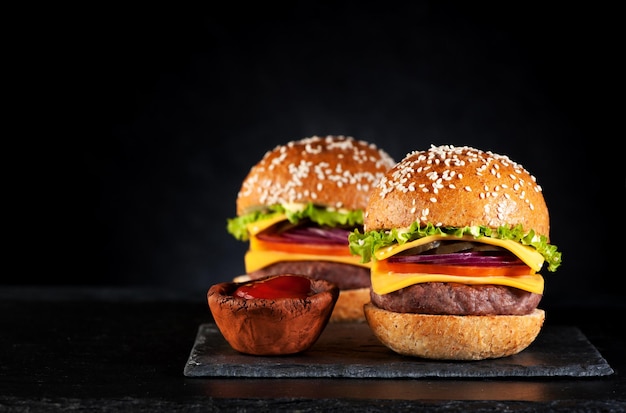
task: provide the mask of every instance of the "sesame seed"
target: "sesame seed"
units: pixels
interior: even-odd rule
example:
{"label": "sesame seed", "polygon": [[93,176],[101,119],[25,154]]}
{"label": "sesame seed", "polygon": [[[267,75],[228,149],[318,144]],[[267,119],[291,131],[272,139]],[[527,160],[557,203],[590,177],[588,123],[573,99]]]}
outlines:
{"label": "sesame seed", "polygon": [[[439,146],[431,145],[427,151],[414,151],[410,153],[387,175],[388,181],[379,185],[381,196],[393,191],[404,192],[421,190],[423,194],[431,194],[428,198],[431,202],[442,203],[444,198],[439,198],[440,194],[460,188],[468,192],[474,192],[469,181],[457,186],[450,181],[455,177],[460,180],[464,179],[463,175],[457,168],[461,166],[465,167],[467,172],[472,171],[472,180],[483,181],[476,189],[481,188],[477,194],[481,200],[510,200],[513,196],[526,199],[525,185],[532,180],[531,188],[535,191],[540,192],[541,188],[522,166],[515,163],[506,156],[465,146],[457,147],[450,145],[443,145]],[[496,178],[501,180],[504,175],[513,181],[496,185],[491,183]],[[512,204],[507,204],[498,211],[502,215],[507,216],[507,208]],[[493,222],[500,224],[495,216],[487,214],[493,218]],[[428,214],[423,210],[420,215],[421,219]]]}
{"label": "sesame seed", "polygon": [[[265,204],[280,204],[319,198],[319,194],[324,186],[319,182],[315,184],[316,192],[304,191],[306,186],[305,182],[312,178],[321,181],[328,180],[336,184],[338,188],[353,183],[357,191],[368,193],[372,184],[376,183],[383,177],[386,170],[395,164],[392,158],[383,151],[379,151],[379,159],[372,155],[370,150],[377,149],[374,145],[345,136],[327,137],[312,136],[298,141],[291,141],[284,145],[280,145],[265,153],[261,161],[257,164],[243,183],[238,196],[249,196],[255,192],[258,196],[259,201]],[[316,155],[323,153],[327,149],[332,149],[340,152],[335,154],[338,159],[353,159],[349,163],[345,162],[332,166],[325,162],[316,163],[315,159]],[[288,180],[277,182],[266,178],[262,183],[256,172],[262,175],[268,171],[276,171],[281,169]],[[371,159],[376,164],[379,172],[373,173],[365,170],[361,171],[357,165]],[[297,163],[286,164],[286,157],[295,150],[302,154],[304,158]]]}

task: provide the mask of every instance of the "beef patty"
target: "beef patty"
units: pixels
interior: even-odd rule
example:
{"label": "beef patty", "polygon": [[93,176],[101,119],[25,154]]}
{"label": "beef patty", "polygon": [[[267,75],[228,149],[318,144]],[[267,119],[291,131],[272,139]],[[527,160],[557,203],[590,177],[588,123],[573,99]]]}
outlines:
{"label": "beef patty", "polygon": [[540,302],[542,295],[507,286],[493,285],[470,285],[455,283],[430,282],[413,285],[387,294],[379,295],[371,291],[371,302],[379,307],[392,312],[443,315],[522,315],[531,313]]}

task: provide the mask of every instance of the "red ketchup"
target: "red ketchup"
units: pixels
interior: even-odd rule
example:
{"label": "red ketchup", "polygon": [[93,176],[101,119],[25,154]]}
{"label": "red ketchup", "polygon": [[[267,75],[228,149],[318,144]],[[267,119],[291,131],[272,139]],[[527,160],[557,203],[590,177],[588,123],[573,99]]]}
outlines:
{"label": "red ketchup", "polygon": [[234,294],[236,296],[247,299],[267,299],[290,298],[303,299],[311,295],[311,283],[309,279],[301,276],[285,275],[281,275],[258,281],[253,281],[238,287]]}

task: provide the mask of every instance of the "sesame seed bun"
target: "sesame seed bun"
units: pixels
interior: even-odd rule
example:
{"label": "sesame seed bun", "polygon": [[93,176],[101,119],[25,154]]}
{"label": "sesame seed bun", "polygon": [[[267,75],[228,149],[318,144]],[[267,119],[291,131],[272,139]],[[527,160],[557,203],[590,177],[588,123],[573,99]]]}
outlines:
{"label": "sesame seed bun", "polygon": [[280,145],[265,154],[261,161],[252,167],[243,182],[237,198],[237,214],[241,215],[264,206],[279,204],[302,203],[314,202],[316,205],[353,210],[358,209],[365,209],[370,191],[374,185],[395,162],[386,152],[371,143],[340,135],[323,137],[314,136]]}
{"label": "sesame seed bun", "polygon": [[[549,215],[542,191],[535,179],[526,169],[506,156],[466,146],[460,147],[445,145],[422,151],[411,151],[396,165],[388,171],[371,194],[364,218],[364,231],[375,231],[407,228],[416,222],[445,227],[485,226],[494,229],[503,226],[510,228],[521,226],[525,234],[533,229],[536,234],[549,238]],[[371,302],[364,305],[366,321],[378,339],[389,348],[399,354],[434,359],[461,360],[475,360],[504,357],[520,352],[534,341],[544,322],[545,312],[535,307],[541,297],[504,285],[494,285],[488,300],[503,301],[503,305],[493,310],[478,310],[480,302],[476,288],[467,288],[464,283],[481,285],[481,277],[477,276],[472,280],[455,282],[425,282],[429,288],[420,289],[411,284],[391,293],[376,295],[373,291]],[[533,298],[533,304],[519,313],[507,312],[501,308],[513,308],[521,297]],[[441,304],[438,310],[427,310],[429,303]],[[401,300],[411,306],[399,307]],[[378,262],[371,267],[372,271],[377,271]],[[455,306],[462,308],[461,312],[455,312]],[[433,288],[440,283],[446,288]]]}
{"label": "sesame seed bun", "polygon": [[370,288],[357,288],[355,289],[348,289],[340,290],[339,298],[338,299],[331,315],[330,322],[365,322],[365,317],[363,309],[363,306],[370,301]]}
{"label": "sesame seed bun", "polygon": [[431,148],[425,151],[415,151],[410,153],[387,173],[370,197],[364,220],[365,231],[407,227],[416,221],[431,222],[435,225],[459,227],[481,225],[496,228],[502,225],[511,226],[521,224],[526,232],[531,229],[549,239],[549,215],[542,191],[535,178],[523,167],[506,156],[469,147],[457,147],[446,145]]}
{"label": "sesame seed bun", "polygon": [[[312,203],[319,207],[352,211],[363,211],[367,204],[369,193],[395,161],[383,150],[371,143],[341,135],[329,135],[324,137],[312,136],[280,145],[267,152],[259,162],[253,166],[243,181],[237,197],[237,215],[241,216],[268,206]],[[288,271],[323,279],[335,280],[341,291],[331,317],[331,322],[344,322],[349,321],[364,322],[363,305],[370,297],[368,266],[336,262],[335,257],[319,255],[293,254],[297,259],[275,263],[248,273],[253,278],[273,272],[285,272],[285,265],[293,265]],[[349,282],[358,276],[359,283]],[[349,249],[346,238],[346,252]]]}

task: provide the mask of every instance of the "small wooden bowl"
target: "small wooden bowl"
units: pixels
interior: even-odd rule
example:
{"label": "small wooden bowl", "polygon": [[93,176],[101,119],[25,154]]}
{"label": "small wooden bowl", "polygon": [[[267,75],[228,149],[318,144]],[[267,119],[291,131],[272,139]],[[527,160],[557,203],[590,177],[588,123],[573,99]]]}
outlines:
{"label": "small wooden bowl", "polygon": [[339,295],[339,289],[335,284],[325,280],[318,280],[303,276],[310,280],[313,294],[306,298],[250,299],[234,296],[235,290],[244,283],[230,282],[217,283],[209,288],[207,295],[208,304],[216,324],[223,336],[233,349],[242,353],[254,355],[284,355],[298,353],[309,349],[317,340],[327,325]]}

